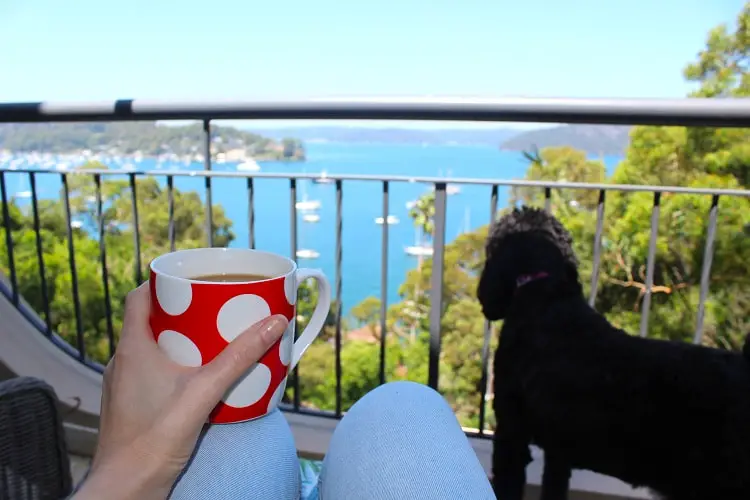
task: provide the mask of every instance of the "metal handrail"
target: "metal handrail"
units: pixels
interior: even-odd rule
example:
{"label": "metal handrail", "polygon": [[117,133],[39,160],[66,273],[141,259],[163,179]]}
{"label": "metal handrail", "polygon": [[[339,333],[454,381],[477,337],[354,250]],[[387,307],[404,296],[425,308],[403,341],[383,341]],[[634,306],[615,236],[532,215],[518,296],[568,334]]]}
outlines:
{"label": "metal handrail", "polygon": [[710,99],[608,99],[534,98],[485,98],[411,97],[403,98],[316,99],[290,101],[162,101],[127,99],[97,102],[59,102],[53,101],[0,103],[0,123],[161,120],[272,119],[318,119],[341,120],[349,119],[458,121],[621,124],[729,127],[750,127],[750,99],[736,98]]}
{"label": "metal handrail", "polygon": [[[494,185],[512,187],[531,187],[557,189],[638,192],[713,195],[750,197],[750,190],[725,188],[696,188],[692,187],[625,184],[542,181],[511,179],[466,178],[456,177],[452,178],[423,176],[418,177],[393,175],[387,176],[360,174],[337,174],[327,173],[325,178],[337,181],[360,181],[435,184],[448,182],[452,184],[475,185]],[[80,174],[84,175],[127,176],[212,177],[262,179],[281,179],[314,180],[320,178],[320,174],[278,172],[272,173],[254,172],[206,171],[117,169],[84,168],[61,171],[33,168],[17,168],[6,172],[44,174],[54,173],[70,175]]]}

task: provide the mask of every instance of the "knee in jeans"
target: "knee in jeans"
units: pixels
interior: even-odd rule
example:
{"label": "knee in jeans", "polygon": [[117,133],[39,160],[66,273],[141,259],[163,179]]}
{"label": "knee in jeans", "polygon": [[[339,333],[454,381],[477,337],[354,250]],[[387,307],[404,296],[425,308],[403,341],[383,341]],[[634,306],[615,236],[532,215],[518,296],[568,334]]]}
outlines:
{"label": "knee in jeans", "polygon": [[428,407],[432,410],[444,410],[452,413],[450,407],[443,397],[436,391],[428,386],[410,381],[399,381],[387,383],[372,390],[353,406],[352,410],[359,406],[366,407],[371,405],[400,412],[407,408],[416,406],[420,408]]}

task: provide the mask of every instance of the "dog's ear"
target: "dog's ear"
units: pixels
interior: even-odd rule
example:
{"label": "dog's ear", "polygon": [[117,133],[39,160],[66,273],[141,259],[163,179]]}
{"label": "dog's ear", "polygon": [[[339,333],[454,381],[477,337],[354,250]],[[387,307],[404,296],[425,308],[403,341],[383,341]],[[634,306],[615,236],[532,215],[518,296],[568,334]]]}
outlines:
{"label": "dog's ear", "polygon": [[477,296],[482,306],[483,313],[488,320],[495,321],[504,318],[516,289],[516,275],[514,265],[517,261],[513,254],[514,250],[511,246],[504,246],[489,253],[478,284]]}

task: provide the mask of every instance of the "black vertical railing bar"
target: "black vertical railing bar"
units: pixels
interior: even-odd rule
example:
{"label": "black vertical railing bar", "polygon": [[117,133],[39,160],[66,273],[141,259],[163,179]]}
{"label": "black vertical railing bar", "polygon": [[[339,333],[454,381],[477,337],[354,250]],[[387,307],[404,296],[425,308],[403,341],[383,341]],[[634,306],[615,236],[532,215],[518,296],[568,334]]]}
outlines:
{"label": "black vertical railing bar", "polygon": [[597,208],[597,217],[595,234],[593,246],[593,265],[591,277],[591,281],[589,301],[589,306],[594,307],[598,290],[598,284],[600,265],[603,230],[603,223],[605,215],[605,202],[606,190],[600,190]]}
{"label": "black vertical railing bar", "polygon": [[551,212],[551,194],[552,192],[551,187],[545,187],[544,190],[545,203],[544,204],[545,211],[550,212]]}
{"label": "black vertical railing bar", "polygon": [[61,174],[61,178],[63,187],[64,205],[66,221],[69,263],[71,275],[71,283],[74,307],[74,311],[76,324],[76,344],[79,354],[79,359],[83,361],[86,357],[80,301],[78,287],[77,272],[75,256],[75,250],[70,201],[68,178],[67,174]]}
{"label": "black vertical railing bar", "polygon": [[101,176],[95,173],[94,178],[96,192],[95,193],[96,213],[99,237],[99,255],[101,267],[103,289],[104,293],[105,316],[110,357],[114,354],[115,349],[114,332],[112,317],[111,299],[110,295],[108,273],[106,250],[105,223],[103,211],[101,181]]}
{"label": "black vertical railing bar", "polygon": [[440,352],[441,348],[441,328],[443,284],[446,209],[447,199],[445,182],[437,182],[435,186],[435,205],[431,285],[429,293],[430,298],[429,329],[430,336],[429,349],[428,385],[434,389],[438,390]]}
{"label": "black vertical railing bar", "polygon": [[388,181],[384,181],[382,187],[382,212],[383,222],[381,230],[381,270],[380,283],[381,293],[380,316],[380,349],[379,372],[379,382],[381,385],[386,383],[386,375],[385,371],[386,365],[387,306],[388,306],[387,294],[388,276],[388,255],[389,233],[388,215],[389,211],[389,185]]}
{"label": "black vertical railing bar", "polygon": [[[483,344],[481,358],[481,363],[482,373],[479,386],[480,394],[479,421],[479,434],[483,436],[486,417],[486,397],[488,382],[489,354],[492,331],[492,327],[489,321],[485,320],[484,327]],[[493,185],[491,190],[490,207],[490,231],[497,216],[498,190],[498,185]]]}
{"label": "black vertical railing bar", "polygon": [[336,391],[335,398],[336,416],[341,416],[342,412],[342,388],[341,384],[342,372],[341,359],[342,337],[341,325],[342,317],[342,217],[343,186],[341,180],[336,180],[336,214],[335,257],[335,289],[336,299],[335,303],[336,311],[335,322],[336,320],[335,333],[335,363]]}
{"label": "black vertical railing bar", "polygon": [[649,245],[647,259],[646,279],[643,299],[642,304],[640,328],[640,336],[645,337],[647,334],[652,291],[653,286],[658,230],[660,211],[661,192],[657,191],[654,195],[651,219],[651,223]]}
{"label": "black vertical railing bar", "polygon": [[8,259],[9,273],[13,304],[17,306],[19,302],[19,295],[17,283],[17,279],[15,265],[14,250],[9,206],[8,201],[5,178],[5,173],[0,170],[0,196],[3,206],[3,223],[5,230],[5,236]]}
{"label": "black vertical railing bar", "polygon": [[[205,212],[206,219],[205,224],[207,247],[213,247],[213,226],[212,203],[212,193],[211,176],[206,174],[205,181],[206,207]],[[212,167],[211,158],[211,129],[209,120],[203,120],[204,152],[204,170],[210,172]]]}
{"label": "black vertical railing bar", "polygon": [[139,222],[139,218],[137,202],[137,191],[136,178],[135,174],[129,174],[131,193],[131,199],[133,215],[133,235],[134,239],[135,267],[134,277],[135,275],[136,286],[139,286],[142,282],[141,250],[140,245]]}
{"label": "black vertical railing bar", "polygon": [[174,180],[173,176],[169,175],[167,177],[168,203],[168,235],[170,247],[170,252],[174,252],[176,248],[175,243],[175,232],[174,209]]}
{"label": "black vertical railing bar", "polygon": [[49,337],[52,333],[51,314],[50,309],[49,296],[47,286],[46,271],[43,250],[43,243],[41,235],[40,219],[39,215],[38,202],[36,183],[36,176],[33,172],[29,172],[29,180],[31,195],[33,226],[35,234],[36,248],[41,290],[43,309],[45,317],[45,334]]}
{"label": "black vertical railing bar", "polygon": [[710,279],[717,225],[719,196],[714,194],[709,213],[709,220],[707,228],[706,239],[701,274],[698,311],[697,316],[696,329],[693,341],[696,345],[702,343],[705,314],[705,306],[708,295],[710,284]]}
{"label": "black vertical railing bar", "polygon": [[249,240],[248,244],[250,249],[255,249],[256,245],[255,240],[255,223],[254,200],[254,185],[253,178],[249,177],[247,179],[248,205],[248,230]]}
{"label": "black vertical railing bar", "polygon": [[[297,215],[296,211],[297,195],[297,182],[296,178],[290,178],[290,254],[290,258],[295,261],[297,260]],[[292,373],[293,400],[294,410],[298,411],[300,407],[299,365],[299,362]],[[298,336],[299,332],[295,330],[295,335]]]}

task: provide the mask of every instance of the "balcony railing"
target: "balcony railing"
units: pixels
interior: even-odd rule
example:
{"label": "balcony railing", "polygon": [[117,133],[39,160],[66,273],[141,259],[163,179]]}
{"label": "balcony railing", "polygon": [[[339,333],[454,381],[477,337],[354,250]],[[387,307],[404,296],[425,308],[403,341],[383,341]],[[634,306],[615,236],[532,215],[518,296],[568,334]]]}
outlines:
{"label": "balcony railing", "polygon": [[[136,179],[147,177],[165,178],[168,194],[168,234],[170,249],[176,249],[174,213],[174,178],[190,176],[204,179],[206,218],[206,246],[213,246],[212,179],[230,178],[247,186],[249,247],[255,248],[255,220],[263,211],[255,204],[256,179],[282,179],[289,183],[289,203],[290,257],[295,258],[298,248],[297,212],[298,182],[317,178],[319,174],[284,174],[212,171],[211,121],[217,119],[362,119],[508,121],[614,124],[636,124],[726,127],[750,127],[750,100],[477,100],[473,101],[429,100],[398,101],[373,99],[357,101],[311,101],[292,103],[227,103],[177,104],[131,101],[72,105],[52,103],[0,104],[0,122],[52,122],[198,119],[203,122],[204,171],[191,172],[181,171],[91,169],[54,172],[38,169],[18,169],[13,172],[28,174],[38,267],[40,275],[44,322],[24,305],[18,287],[6,173],[0,170],[0,193],[2,200],[10,286],[0,288],[20,311],[43,333],[70,355],[97,370],[102,368],[86,354],[79,294],[69,184],[72,176],[88,176],[94,183],[100,266],[107,320],[106,329],[111,353],[115,349],[112,302],[109,286],[101,180],[113,175],[127,178],[130,186],[136,281],[143,280]],[[641,304],[640,335],[647,335],[655,268],[661,197],[663,193],[700,195],[712,199],[707,217],[694,340],[701,343],[719,212],[719,200],[726,197],[750,197],[750,191],[741,189],[717,189],[684,187],[488,179],[329,174],[335,185],[334,301],[342,297],[342,230],[346,220],[341,204],[347,183],[363,181],[380,185],[383,220],[389,216],[389,194],[394,184],[418,182],[435,187],[435,204],[429,320],[428,385],[438,389],[441,346],[441,322],[446,239],[447,183],[488,186],[490,194],[486,207],[492,221],[498,212],[498,190],[510,187],[543,189],[545,208],[551,209],[552,192],[575,189],[598,192],[589,302],[594,305],[598,290],[605,203],[608,192],[647,192],[653,194],[644,293]],[[74,347],[63,341],[52,332],[40,228],[37,186],[39,176],[60,176],[67,229],[68,258],[77,335]],[[335,365],[336,383],[335,412],[308,410],[301,405],[298,370],[292,376],[293,402],[287,410],[339,418],[342,414],[341,374],[342,314],[340,306],[335,312]],[[386,361],[389,224],[382,224],[380,268],[380,384],[386,381]],[[491,327],[485,323],[482,353],[478,429],[473,435],[486,438],[486,399],[490,353]]]}

